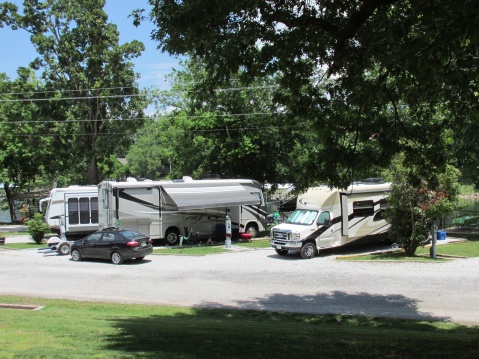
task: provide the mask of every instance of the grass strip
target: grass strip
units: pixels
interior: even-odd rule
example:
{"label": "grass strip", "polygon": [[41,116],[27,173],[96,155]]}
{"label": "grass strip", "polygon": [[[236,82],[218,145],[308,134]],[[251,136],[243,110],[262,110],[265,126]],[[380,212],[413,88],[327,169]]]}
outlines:
{"label": "grass strip", "polygon": [[479,354],[479,327],[470,327],[449,323],[338,315],[309,315],[223,309],[186,308],[133,304],[100,303],[7,296],[0,296],[0,302],[27,305],[42,305],[43,309],[35,311],[0,308],[0,357],[5,358],[211,358],[288,358],[310,357],[333,358],[376,358],[380,357],[399,358],[419,357],[424,358],[477,358]]}
{"label": "grass strip", "polygon": [[407,257],[404,252],[400,251],[394,252],[388,252],[375,254],[359,255],[338,257],[339,260],[380,260],[407,261],[420,261],[424,262],[433,261],[445,261],[455,257],[479,257],[479,241],[469,241],[465,242],[460,242],[448,244],[436,245],[436,258],[429,257],[430,251],[430,247],[417,247],[416,254],[414,257]]}
{"label": "grass strip", "polygon": [[[226,249],[224,245],[195,245],[197,246],[167,247],[154,247],[154,254],[169,255],[183,255],[200,256],[212,254],[225,253],[231,250]],[[248,249],[254,249],[269,248],[269,240],[254,240],[250,242],[235,242],[231,245],[238,247]]]}

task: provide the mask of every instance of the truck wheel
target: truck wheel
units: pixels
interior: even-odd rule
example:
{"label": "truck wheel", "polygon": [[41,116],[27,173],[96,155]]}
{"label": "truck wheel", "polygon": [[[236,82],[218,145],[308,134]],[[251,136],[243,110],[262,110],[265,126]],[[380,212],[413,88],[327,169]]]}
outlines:
{"label": "truck wheel", "polygon": [[66,243],[62,243],[58,248],[58,253],[61,255],[68,255],[70,251],[70,245]]}
{"label": "truck wheel", "polygon": [[287,255],[289,251],[288,250],[276,249],[275,248],[276,253],[281,256],[285,256]]}
{"label": "truck wheel", "polygon": [[172,246],[178,244],[179,240],[180,233],[179,232],[176,228],[171,228],[166,231],[165,240],[166,245]]}
{"label": "truck wheel", "polygon": [[302,258],[305,259],[310,259],[314,257],[316,253],[316,246],[312,243],[307,243],[301,248],[300,253]]}
{"label": "truck wheel", "polygon": [[251,234],[251,238],[254,238],[258,236],[258,228],[253,224],[248,224],[246,228],[245,233]]}

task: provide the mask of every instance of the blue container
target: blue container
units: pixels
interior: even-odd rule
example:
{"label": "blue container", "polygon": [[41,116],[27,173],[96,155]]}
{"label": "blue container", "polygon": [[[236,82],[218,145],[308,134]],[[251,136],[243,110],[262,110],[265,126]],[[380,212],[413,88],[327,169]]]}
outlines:
{"label": "blue container", "polygon": [[437,234],[437,240],[446,240],[446,232],[440,231],[438,231]]}

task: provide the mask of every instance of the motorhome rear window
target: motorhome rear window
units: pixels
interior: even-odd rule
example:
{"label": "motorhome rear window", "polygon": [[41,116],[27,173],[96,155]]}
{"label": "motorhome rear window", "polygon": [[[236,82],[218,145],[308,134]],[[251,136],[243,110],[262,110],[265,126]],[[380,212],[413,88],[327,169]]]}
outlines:
{"label": "motorhome rear window", "polygon": [[317,215],[318,211],[306,210],[295,210],[288,219],[287,222],[288,223],[294,224],[311,225],[314,221]]}

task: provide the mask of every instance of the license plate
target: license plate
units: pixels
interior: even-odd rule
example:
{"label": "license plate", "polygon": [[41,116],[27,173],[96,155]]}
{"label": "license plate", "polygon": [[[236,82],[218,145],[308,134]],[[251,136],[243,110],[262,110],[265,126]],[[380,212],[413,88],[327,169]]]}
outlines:
{"label": "license plate", "polygon": [[141,247],[146,247],[146,242],[142,242],[141,245]]}
{"label": "license plate", "polygon": [[280,245],[276,245],[276,249],[282,249],[282,246]]}

